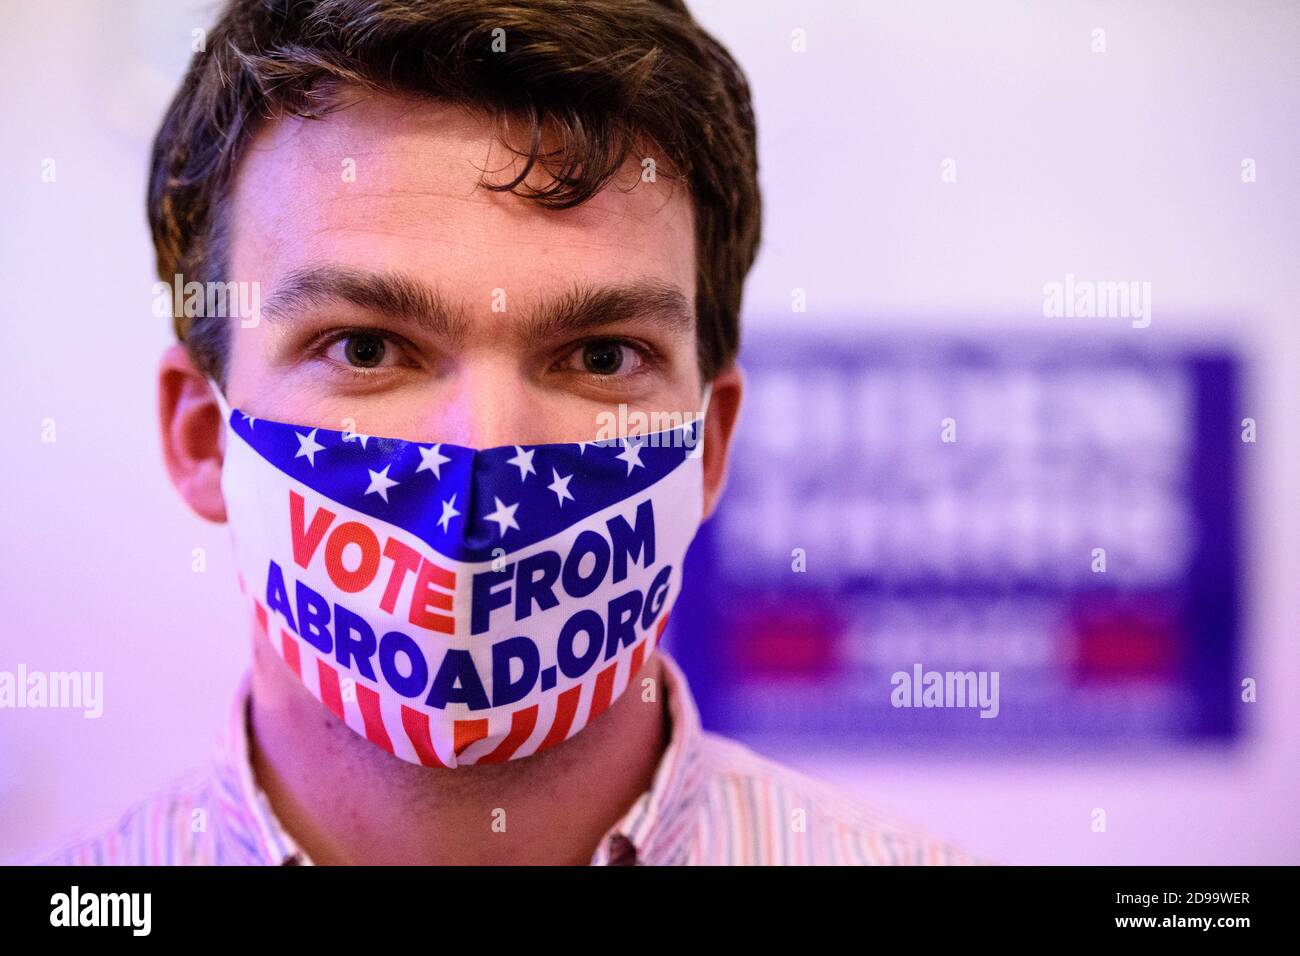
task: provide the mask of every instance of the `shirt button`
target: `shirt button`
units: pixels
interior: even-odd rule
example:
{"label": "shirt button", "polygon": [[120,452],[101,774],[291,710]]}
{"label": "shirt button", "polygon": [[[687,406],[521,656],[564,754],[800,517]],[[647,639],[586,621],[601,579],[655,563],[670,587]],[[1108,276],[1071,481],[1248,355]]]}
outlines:
{"label": "shirt button", "polygon": [[609,856],[608,865],[638,865],[636,846],[627,837],[616,832],[609,838]]}

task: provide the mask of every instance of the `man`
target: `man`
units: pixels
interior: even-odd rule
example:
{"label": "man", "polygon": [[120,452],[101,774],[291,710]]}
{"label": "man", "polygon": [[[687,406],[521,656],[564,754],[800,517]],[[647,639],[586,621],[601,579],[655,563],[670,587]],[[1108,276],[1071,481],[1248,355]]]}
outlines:
{"label": "man", "polygon": [[[701,730],[686,680],[658,642],[679,586],[680,552],[720,498],[743,386],[736,358],[742,283],[757,251],[760,219],[753,116],[742,72],[675,0],[566,2],[233,0],[196,57],[155,143],[148,207],[163,281],[230,284],[229,303],[261,300],[256,314],[176,304],[177,344],[165,352],[158,375],[163,444],[171,480],[193,510],[210,521],[230,521],[249,612],[254,657],[210,769],[131,809],[109,826],[42,858],[45,862],[203,864],[545,864],[952,863],[968,858],[815,781]],[[667,448],[644,460],[638,435],[596,445],[601,417],[624,405],[630,413],[705,413],[699,454]]]}

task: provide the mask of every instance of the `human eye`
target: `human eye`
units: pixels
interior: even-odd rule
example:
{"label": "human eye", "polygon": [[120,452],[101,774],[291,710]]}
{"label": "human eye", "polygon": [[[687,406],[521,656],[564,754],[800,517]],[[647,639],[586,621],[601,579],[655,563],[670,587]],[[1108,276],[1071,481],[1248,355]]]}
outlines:
{"label": "human eye", "polygon": [[310,350],[316,357],[339,373],[365,377],[386,374],[391,370],[414,365],[408,344],[398,336],[379,328],[349,328],[332,330],[317,337]]}
{"label": "human eye", "polygon": [[613,337],[588,339],[575,345],[561,361],[562,369],[596,380],[607,380],[638,375],[652,366],[655,360],[653,350],[644,344],[628,339]]}

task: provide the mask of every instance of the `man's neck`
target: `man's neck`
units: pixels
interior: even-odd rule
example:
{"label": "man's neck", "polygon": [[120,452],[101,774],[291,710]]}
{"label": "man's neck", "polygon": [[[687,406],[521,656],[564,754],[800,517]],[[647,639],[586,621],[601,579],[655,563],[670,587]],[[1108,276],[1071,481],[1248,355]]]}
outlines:
{"label": "man's neck", "polygon": [[[463,865],[468,864],[588,864],[602,836],[650,785],[668,740],[667,700],[659,656],[653,653],[626,691],[597,719],[568,741],[529,757],[503,763],[446,769],[421,767],[393,757],[351,730],[314,699],[277,656],[264,636],[255,637],[249,746],[254,775],[282,826],[317,864]],[[643,700],[642,680],[654,679],[652,702]]]}

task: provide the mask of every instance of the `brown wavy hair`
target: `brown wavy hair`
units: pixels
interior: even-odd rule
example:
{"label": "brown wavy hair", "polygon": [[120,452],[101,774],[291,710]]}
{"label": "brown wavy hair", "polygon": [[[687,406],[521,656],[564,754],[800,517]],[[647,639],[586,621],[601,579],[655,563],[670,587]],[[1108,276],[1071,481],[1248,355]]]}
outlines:
{"label": "brown wavy hair", "polygon": [[[339,107],[343,88],[421,96],[473,108],[514,129],[521,117],[527,149],[502,142],[526,160],[521,174],[506,183],[482,183],[483,188],[512,192],[557,210],[582,204],[606,186],[640,142],[649,140],[668,158],[656,171],[688,184],[695,214],[698,351],[701,371],[707,381],[733,360],[739,344],[739,316],[743,283],[757,253],[761,224],[754,118],[747,79],[727,51],[695,22],[678,0],[229,0],[208,35],[205,51],[196,53],[153,144],[147,204],[159,275],[165,280],[228,281],[226,204],[237,164],[258,123],[276,114],[318,118]],[[175,331],[201,369],[224,383],[229,342],[228,322],[222,318],[175,316]],[[524,185],[529,173],[538,166],[547,173],[545,188]],[[496,30],[504,30],[506,51],[491,50]]]}

